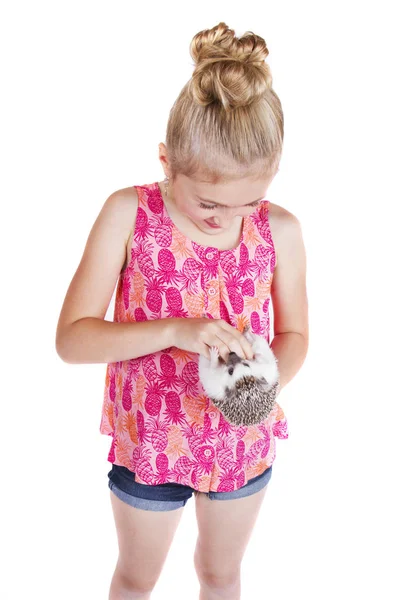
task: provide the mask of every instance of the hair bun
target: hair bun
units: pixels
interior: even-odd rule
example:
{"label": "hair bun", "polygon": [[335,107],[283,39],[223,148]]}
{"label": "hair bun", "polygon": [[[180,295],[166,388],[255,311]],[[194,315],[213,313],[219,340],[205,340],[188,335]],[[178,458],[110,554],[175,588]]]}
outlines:
{"label": "hair bun", "polygon": [[272,78],[269,67],[265,61],[269,53],[265,40],[251,31],[247,31],[239,39],[235,34],[223,21],[216,26],[202,31],[195,35],[190,45],[190,54],[195,63],[195,67],[190,84],[190,90],[195,100],[201,105],[206,105],[216,101],[220,102],[226,110],[250,104],[266,94],[266,89],[272,89]]}

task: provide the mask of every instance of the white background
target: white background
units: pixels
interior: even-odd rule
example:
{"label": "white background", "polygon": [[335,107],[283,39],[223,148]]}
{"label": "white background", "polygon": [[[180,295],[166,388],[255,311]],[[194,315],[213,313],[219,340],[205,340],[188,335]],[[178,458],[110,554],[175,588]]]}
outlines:
{"label": "white background", "polygon": [[[224,21],[240,35],[250,29],[266,39],[274,88],[281,100],[285,116],[285,142],[280,171],[268,191],[268,199],[294,213],[301,221],[307,253],[307,277],[310,317],[310,348],[302,369],[279,396],[289,423],[289,440],[277,440],[277,456],[271,481],[242,566],[242,600],[307,598],[311,600],[399,598],[399,494],[398,277],[399,133],[399,47],[394,2],[263,2],[246,3],[220,2],[183,3],[117,2],[14,2],[1,10],[1,174],[2,338],[2,500],[1,521],[2,570],[0,596],[5,600],[28,598],[106,600],[117,557],[117,540],[107,483],[109,438],[99,433],[106,364],[72,365],[64,363],[55,352],[55,331],[64,296],[81,258],[90,229],[108,196],[117,189],[163,180],[157,145],[164,140],[169,110],[193,70],[188,46],[195,33]],[[197,600],[199,587],[192,560],[197,530],[193,497],[188,503],[152,599]],[[113,298],[106,319],[112,320]]]}

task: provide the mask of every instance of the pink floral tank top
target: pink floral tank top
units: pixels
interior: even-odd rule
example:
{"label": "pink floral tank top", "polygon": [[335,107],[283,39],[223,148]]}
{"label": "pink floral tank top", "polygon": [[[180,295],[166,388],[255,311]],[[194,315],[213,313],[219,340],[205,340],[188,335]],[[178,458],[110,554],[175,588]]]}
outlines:
{"label": "pink floral tank top", "polygon": [[[277,402],[266,420],[256,426],[235,426],[227,422],[204,391],[198,376],[198,355],[172,346],[155,353],[128,360],[107,364],[100,429],[100,433],[113,437],[107,461],[130,469],[135,481],[145,485],[155,485],[171,482],[189,486],[201,492],[227,492],[236,490],[271,466],[275,458],[275,438],[288,438],[286,417]],[[174,224],[167,213],[158,182],[148,185],[136,186],[139,202],[134,232],[130,262],[121,273],[117,286],[114,313],[114,322],[132,322],[173,317],[188,318],[207,316],[211,318],[223,319],[242,332],[248,323],[253,332],[264,335],[270,343],[269,324],[270,290],[276,259],[268,218],[269,201],[263,201],[252,214],[244,218],[240,242],[236,248],[222,251],[212,246],[202,246],[188,239]]]}

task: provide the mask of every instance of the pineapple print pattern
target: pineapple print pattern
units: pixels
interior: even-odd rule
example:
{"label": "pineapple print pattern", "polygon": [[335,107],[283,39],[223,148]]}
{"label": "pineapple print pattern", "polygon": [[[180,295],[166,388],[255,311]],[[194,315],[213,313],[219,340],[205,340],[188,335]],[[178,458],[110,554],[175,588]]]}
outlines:
{"label": "pineapple print pattern", "polygon": [[[202,492],[235,491],[271,466],[276,456],[276,438],[284,439],[288,437],[286,416],[277,402],[266,420],[256,426],[234,426],[227,421],[205,393],[198,376],[198,355],[171,346],[157,353],[107,365],[100,428],[100,433],[112,437],[108,461],[128,468],[137,482],[146,485],[155,485],[170,482],[186,485]],[[249,324],[253,332],[265,336],[269,344],[269,312],[270,290],[276,258],[268,220],[268,201],[263,201],[252,214],[244,218],[240,244],[234,249],[221,251],[214,247],[201,246],[187,238],[177,229],[167,213],[158,182],[148,185],[136,186],[139,202],[130,262],[120,276],[117,287],[113,321],[130,322],[172,317],[187,318],[200,317],[205,314],[210,318],[222,318],[241,331]]]}

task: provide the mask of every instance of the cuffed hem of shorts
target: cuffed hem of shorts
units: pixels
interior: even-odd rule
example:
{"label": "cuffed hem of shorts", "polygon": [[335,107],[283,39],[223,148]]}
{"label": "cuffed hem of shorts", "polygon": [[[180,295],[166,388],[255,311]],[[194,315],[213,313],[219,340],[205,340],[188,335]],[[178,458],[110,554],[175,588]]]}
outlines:
{"label": "cuffed hem of shorts", "polygon": [[169,511],[178,509],[182,507],[186,504],[187,500],[174,502],[168,501],[159,501],[137,497],[126,493],[119,488],[109,479],[108,486],[113,493],[122,501],[136,508],[149,511]]}
{"label": "cuffed hem of shorts", "polygon": [[215,492],[211,491],[208,493],[211,500],[228,500],[242,498],[252,495],[267,486],[272,475],[272,468],[270,468],[268,476],[265,476],[265,472],[263,473],[264,477],[260,476],[260,478],[249,485],[243,487],[231,492]]}

